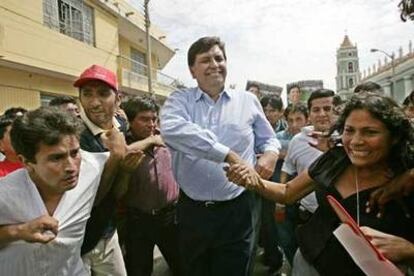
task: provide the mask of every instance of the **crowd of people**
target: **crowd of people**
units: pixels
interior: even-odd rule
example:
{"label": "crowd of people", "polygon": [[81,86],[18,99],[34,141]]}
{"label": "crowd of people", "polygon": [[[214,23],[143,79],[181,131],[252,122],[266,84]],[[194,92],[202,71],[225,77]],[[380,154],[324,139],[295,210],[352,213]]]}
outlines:
{"label": "crowd of people", "polygon": [[188,50],[188,67],[198,86],[174,91],[161,106],[152,97],[134,96],[122,100],[115,73],[99,65],[92,65],[84,71],[74,83],[79,92],[78,99],[67,96],[55,97],[48,106],[28,111],[22,108],[10,108],[0,118],[0,150],[4,157],[0,164],[0,275],[152,275],[154,245],[159,248],[173,275],[252,275],[256,258],[262,259],[270,275],[277,275],[285,261],[292,267],[292,275],[365,275],[361,269],[333,234],[342,222],[326,200],[328,195],[334,197],[356,221],[373,245],[405,274],[413,274],[414,254],[413,191],[414,131],[412,125],[414,114],[414,93],[410,94],[400,106],[391,99],[382,95],[381,87],[375,83],[364,83],[357,86],[351,99],[345,102],[329,89],[316,89],[304,103],[299,86],[289,88],[287,105],[277,96],[261,95],[259,86],[253,84],[244,91],[226,90],[227,59],[224,43],[217,37],[203,37],[194,42]]}

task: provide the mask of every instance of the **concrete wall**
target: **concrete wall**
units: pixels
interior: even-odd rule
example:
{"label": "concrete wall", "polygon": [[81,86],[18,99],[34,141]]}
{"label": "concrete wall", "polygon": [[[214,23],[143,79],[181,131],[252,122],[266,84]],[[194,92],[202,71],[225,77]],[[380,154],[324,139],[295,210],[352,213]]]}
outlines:
{"label": "concrete wall", "polygon": [[33,109],[40,106],[40,94],[43,93],[51,95],[69,95],[77,97],[78,93],[77,89],[72,86],[73,81],[60,79],[14,69],[0,67],[0,113],[3,113],[5,109],[15,106],[21,106],[27,109]]}
{"label": "concrete wall", "polygon": [[1,32],[0,41],[0,53],[5,60],[68,75],[76,76],[85,68],[93,63],[100,64],[115,71],[117,64],[116,58],[119,52],[118,45],[118,40],[117,21],[116,17],[89,2],[85,2],[94,8],[95,20],[95,47],[58,32],[49,28],[43,24],[43,6],[41,0],[3,0],[0,4],[0,28]]}

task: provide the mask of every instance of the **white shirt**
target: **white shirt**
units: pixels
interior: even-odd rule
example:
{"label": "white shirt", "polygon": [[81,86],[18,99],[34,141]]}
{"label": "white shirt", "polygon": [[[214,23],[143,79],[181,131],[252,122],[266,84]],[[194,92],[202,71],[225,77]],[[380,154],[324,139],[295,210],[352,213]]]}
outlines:
{"label": "white shirt", "polygon": [[[79,178],[77,186],[71,190],[65,192],[52,216],[58,220],[59,224],[57,237],[52,241],[46,244],[36,243],[28,243],[24,241],[18,241],[10,243],[4,247],[0,248],[0,275],[11,275],[15,276],[26,275],[58,276],[67,275],[87,275],[80,256],[80,251],[84,236],[87,219],[89,218],[95,196],[99,185],[100,179],[108,153],[92,153],[81,151],[82,158]],[[14,224],[26,222],[47,214],[47,210],[38,190],[29,175],[26,169],[20,169],[0,179],[0,225]]]}
{"label": "white shirt", "polygon": [[[95,137],[96,136],[107,131],[101,128],[92,122],[87,116],[84,110],[80,104],[80,116],[82,120],[86,125]],[[115,116],[112,118],[113,126],[115,129],[119,129],[121,126]]]}
{"label": "white shirt", "polygon": [[[310,142],[316,143],[316,140],[308,135],[313,130],[313,126],[303,127],[301,132],[294,136],[292,140],[290,141],[286,157],[284,163],[281,170],[290,175],[294,175],[299,174],[306,169],[323,153],[317,149],[309,145]],[[304,208],[313,213],[317,209],[318,205],[314,191],[301,200],[301,204]]]}

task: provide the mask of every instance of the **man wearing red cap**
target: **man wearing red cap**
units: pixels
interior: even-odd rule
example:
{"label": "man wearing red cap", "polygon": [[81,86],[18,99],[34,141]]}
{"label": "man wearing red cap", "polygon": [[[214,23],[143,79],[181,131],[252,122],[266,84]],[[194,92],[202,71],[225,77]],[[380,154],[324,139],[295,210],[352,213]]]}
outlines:
{"label": "man wearing red cap", "polygon": [[[115,112],[120,99],[118,93],[117,76],[111,71],[98,65],[93,65],[86,69],[75,82],[74,86],[79,88],[79,97],[81,105],[80,115],[86,127],[81,134],[80,143],[82,149],[91,152],[105,152],[107,150],[103,144],[100,136],[108,130],[115,129],[125,133],[127,129],[125,120],[115,116]],[[116,230],[114,219],[115,215],[116,203],[115,195],[113,190],[107,191],[98,190],[91,216],[87,224],[85,236],[81,252],[85,266],[94,275],[126,275],[126,272]],[[120,163],[114,162],[107,165],[105,172],[102,176],[101,181],[114,181],[117,176]],[[121,183],[115,183],[115,186]]]}

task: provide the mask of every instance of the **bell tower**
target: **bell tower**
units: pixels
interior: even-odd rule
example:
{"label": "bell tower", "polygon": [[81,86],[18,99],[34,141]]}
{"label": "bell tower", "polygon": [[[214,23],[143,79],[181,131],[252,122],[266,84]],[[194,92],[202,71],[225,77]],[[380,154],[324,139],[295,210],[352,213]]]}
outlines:
{"label": "bell tower", "polygon": [[359,60],[357,46],[352,44],[348,36],[349,35],[345,35],[343,41],[340,46],[337,50],[336,59],[337,68],[336,83],[336,89],[339,95],[344,99],[348,99],[352,94],[354,87],[359,83],[360,79]]}

